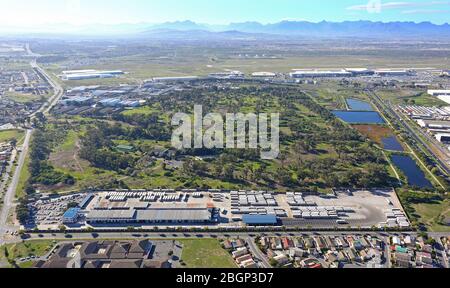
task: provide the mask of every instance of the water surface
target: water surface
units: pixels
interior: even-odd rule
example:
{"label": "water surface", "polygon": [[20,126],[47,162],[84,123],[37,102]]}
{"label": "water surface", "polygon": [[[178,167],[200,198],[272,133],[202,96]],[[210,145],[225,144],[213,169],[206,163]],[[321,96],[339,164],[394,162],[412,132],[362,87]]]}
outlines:
{"label": "water surface", "polygon": [[415,161],[409,156],[399,155],[393,155],[392,160],[395,166],[400,169],[407,178],[408,182],[410,186],[416,186],[422,188],[432,188],[433,186],[431,182],[426,178],[424,173],[419,167]]}
{"label": "water surface", "polygon": [[373,107],[372,106],[369,102],[355,99],[348,98],[350,99],[346,99],[347,105],[348,105],[350,110],[359,111],[374,111]]}
{"label": "water surface", "polygon": [[344,121],[350,124],[384,124],[385,122],[378,112],[372,111],[333,111],[332,113],[339,118]]}
{"label": "water surface", "polygon": [[404,151],[404,149],[400,142],[398,140],[396,136],[389,136],[391,137],[386,137],[382,139],[383,148],[388,150],[402,152]]}

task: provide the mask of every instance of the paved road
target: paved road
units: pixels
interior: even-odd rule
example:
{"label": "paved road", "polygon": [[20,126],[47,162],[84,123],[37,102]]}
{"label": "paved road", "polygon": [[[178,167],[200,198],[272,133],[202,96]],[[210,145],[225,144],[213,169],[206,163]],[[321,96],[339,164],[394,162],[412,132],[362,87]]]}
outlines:
{"label": "paved road", "polygon": [[[369,235],[383,237],[390,235],[416,235],[416,233],[393,233],[371,232],[362,232],[358,231],[350,232],[335,232],[331,231],[329,232],[279,232],[281,233],[273,232],[261,232],[263,233],[255,232],[254,233],[244,232],[239,233],[233,232],[228,233],[222,232],[209,232],[197,233],[193,232],[179,233],[150,232],[151,233],[137,232],[127,232],[119,233],[115,232],[107,233],[72,233],[68,234],[60,233],[44,233],[42,234],[32,233],[29,239],[66,239],[124,239],[143,238],[158,239],[195,238],[242,238],[260,236],[280,237],[299,236],[316,236],[320,235],[327,236],[364,235]],[[429,235],[433,237],[439,237],[449,234],[437,233],[430,233]]]}
{"label": "paved road", "polygon": [[[26,133],[25,139],[19,159],[18,164],[9,187],[8,188],[4,200],[4,204],[1,208],[0,215],[0,246],[5,241],[4,237],[6,231],[17,230],[17,227],[7,227],[7,221],[10,210],[14,207],[14,199],[19,181],[21,172],[29,149],[30,139],[34,129],[29,129]],[[41,113],[48,114],[52,108],[56,105],[64,93],[64,89],[59,84],[52,80],[50,76],[37,64],[36,59],[33,59],[30,63],[31,67],[37,70],[46,80],[52,87],[54,93],[41,108],[30,115],[30,119],[33,119],[37,113]],[[31,50],[29,45],[27,43],[27,50],[30,56],[37,56]]]}
{"label": "paved road", "polygon": [[267,258],[257,246],[254,241],[254,238],[250,237],[249,236],[246,240],[250,249],[252,253],[255,257],[263,266],[263,268],[272,268]]}
{"label": "paved road", "polygon": [[35,69],[40,72],[40,73],[52,87],[54,92],[53,96],[48,99],[47,101],[39,110],[32,114],[33,118],[37,113],[41,112],[45,114],[48,114],[52,108],[56,105],[60,98],[63,96],[64,90],[57,82],[53,81],[51,77],[47,74],[48,73],[37,64],[36,60],[34,60],[29,64]]}
{"label": "paved road", "polygon": [[[10,210],[14,207],[14,203],[15,195],[20,178],[20,172],[23,168],[28,151],[29,147],[30,137],[31,139],[32,130],[27,130],[24,141],[22,151],[20,154],[18,161],[18,165],[13,176],[10,184],[5,194],[4,203],[0,212],[0,235],[3,235],[9,227],[7,225],[8,217]],[[1,238],[0,243],[1,245]]]}

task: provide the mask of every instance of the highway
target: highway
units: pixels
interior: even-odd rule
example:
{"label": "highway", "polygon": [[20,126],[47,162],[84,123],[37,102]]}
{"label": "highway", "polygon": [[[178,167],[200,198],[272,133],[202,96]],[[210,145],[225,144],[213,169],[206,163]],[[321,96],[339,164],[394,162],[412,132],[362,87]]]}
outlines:
{"label": "highway", "polygon": [[400,120],[398,123],[400,123],[405,129],[417,142],[421,143],[423,147],[427,150],[428,154],[435,158],[435,159],[441,167],[439,167],[447,173],[445,174],[450,174],[450,167],[448,167],[448,163],[446,163],[439,158],[429,146],[429,144],[424,141],[417,135],[412,127],[405,121],[403,121],[402,117],[396,113],[395,109],[394,109],[388,105],[387,105],[381,100],[379,96],[374,93],[370,93],[374,96],[374,99],[383,107],[384,107],[386,112],[387,112],[396,118]]}
{"label": "highway", "polygon": [[450,173],[450,169],[449,164],[441,160],[439,156],[435,154],[433,150],[429,147],[429,143],[427,143],[420,138],[416,133],[412,127],[405,121],[403,121],[402,117],[395,112],[395,109],[393,109],[388,105],[384,103],[382,99],[377,95],[371,91],[366,90],[366,93],[374,100],[375,104],[395,119],[399,119],[398,122],[409,135],[414,138],[414,140],[422,145],[426,151],[424,151],[426,155],[430,155],[435,161],[440,169],[444,174],[449,175]]}
{"label": "highway", "polygon": [[[24,142],[22,146],[22,151],[20,154],[18,162],[18,166],[15,170],[10,183],[9,187],[8,187],[4,197],[4,203],[1,208],[0,215],[0,246],[4,240],[6,231],[17,231],[17,227],[8,227],[8,216],[12,208],[14,208],[14,204],[15,196],[20,179],[20,175],[24,165],[26,157],[28,153],[30,141],[33,132],[33,128],[27,130]],[[52,108],[56,105],[64,93],[64,89],[59,84],[52,80],[50,76],[37,64],[36,59],[33,59],[30,63],[31,67],[37,71],[53,88],[53,95],[36,111],[30,115],[30,119],[35,118],[38,113],[48,114]],[[28,44],[27,45],[27,50],[30,56],[36,56],[32,52]],[[12,166],[8,169],[12,170]]]}

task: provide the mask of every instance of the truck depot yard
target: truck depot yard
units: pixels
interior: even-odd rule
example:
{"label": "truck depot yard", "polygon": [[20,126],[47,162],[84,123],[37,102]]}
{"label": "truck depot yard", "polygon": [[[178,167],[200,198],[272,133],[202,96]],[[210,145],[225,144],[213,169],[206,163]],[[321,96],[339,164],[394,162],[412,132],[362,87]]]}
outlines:
{"label": "truck depot yard", "polygon": [[30,204],[32,215],[27,223],[31,230],[35,226],[41,230],[56,229],[63,224],[72,229],[94,228],[111,229],[126,229],[131,226],[149,229],[153,227],[193,227],[240,228],[248,226],[277,226],[326,228],[330,229],[335,227],[396,228],[408,229],[410,224],[393,190],[349,191],[337,191],[332,195],[323,195],[315,193],[282,193],[258,191],[226,191],[214,190],[210,191],[198,190],[181,191],[169,190],[156,190],[146,191],[131,191],[99,192],[58,197],[42,197]]}

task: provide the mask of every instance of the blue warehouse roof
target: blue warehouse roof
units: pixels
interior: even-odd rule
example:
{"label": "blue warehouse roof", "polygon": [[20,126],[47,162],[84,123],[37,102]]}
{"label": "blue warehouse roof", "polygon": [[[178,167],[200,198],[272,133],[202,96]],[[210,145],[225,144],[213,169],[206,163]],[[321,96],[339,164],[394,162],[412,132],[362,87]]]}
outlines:
{"label": "blue warehouse roof", "polygon": [[242,219],[245,224],[250,225],[274,225],[278,223],[277,217],[274,215],[243,215]]}

